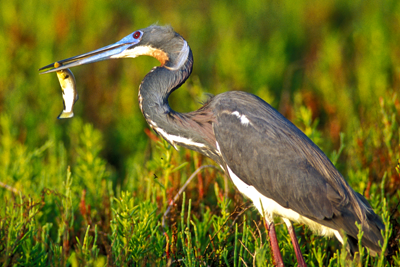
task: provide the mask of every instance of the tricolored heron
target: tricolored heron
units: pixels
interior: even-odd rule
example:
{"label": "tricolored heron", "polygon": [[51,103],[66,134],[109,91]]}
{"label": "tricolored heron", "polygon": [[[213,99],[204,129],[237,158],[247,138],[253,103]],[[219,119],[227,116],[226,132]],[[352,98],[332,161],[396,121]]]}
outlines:
{"label": "tricolored heron", "polygon": [[268,230],[275,264],[283,266],[283,262],[279,249],[273,219],[274,215],[282,217],[288,228],[295,251],[299,266],[305,266],[291,221],[303,223],[319,234],[329,236],[335,235],[339,241],[343,243],[343,235],[347,236],[350,251],[354,255],[358,250],[356,221],[363,226],[362,245],[369,248],[372,254],[380,253],[379,240],[381,244],[383,240],[380,230],[384,229],[384,225],[364,197],[352,189],[327,157],[303,132],[267,103],[255,95],[237,91],[231,91],[213,97],[198,110],[187,113],[179,113],[172,110],[168,103],[168,96],[183,84],[192,72],[193,58],[191,50],[184,38],[176,33],[171,27],[151,26],[132,33],[116,43],[91,52],[59,61],[62,67],[54,68],[53,63],[40,69],[51,69],[42,73],[47,73],[76,66],[114,58],[133,58],[143,55],[151,56],[159,60],[161,65],[152,69],[144,78],[139,88],[139,106],[146,120],[152,129],[170,143],[175,149],[179,145],[199,152],[216,161],[229,176],[240,192],[252,200],[256,208],[263,214]]}

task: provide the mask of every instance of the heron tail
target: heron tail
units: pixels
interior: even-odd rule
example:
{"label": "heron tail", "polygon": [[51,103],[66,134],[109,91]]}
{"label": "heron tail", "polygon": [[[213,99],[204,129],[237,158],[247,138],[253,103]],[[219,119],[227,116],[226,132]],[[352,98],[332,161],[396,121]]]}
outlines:
{"label": "heron tail", "polygon": [[[364,196],[356,192],[355,192],[357,196],[362,203],[365,210],[366,217],[365,221],[361,223],[362,227],[363,235],[361,241],[362,246],[369,248],[371,256],[381,255],[381,247],[383,244],[383,238],[380,230],[385,230],[385,226],[378,215],[374,212],[372,208]],[[353,230],[352,233],[347,232],[348,248],[352,256],[359,251],[358,246],[358,240],[357,236]],[[389,252],[385,251],[385,255]]]}

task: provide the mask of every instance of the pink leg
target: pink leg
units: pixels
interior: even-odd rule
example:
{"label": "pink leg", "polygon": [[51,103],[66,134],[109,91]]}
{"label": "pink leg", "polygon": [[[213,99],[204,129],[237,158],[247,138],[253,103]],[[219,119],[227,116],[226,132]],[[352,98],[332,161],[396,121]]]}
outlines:
{"label": "pink leg", "polygon": [[301,252],[295,232],[293,227],[290,221],[286,219],[284,219],[285,222],[287,226],[291,239],[295,252],[299,267],[307,267],[307,266]]}
{"label": "pink leg", "polygon": [[280,252],[278,243],[276,235],[275,227],[274,226],[274,222],[272,222],[270,223],[266,218],[265,221],[265,225],[269,235],[270,240],[270,244],[273,255],[274,262],[275,266],[284,267],[283,260]]}

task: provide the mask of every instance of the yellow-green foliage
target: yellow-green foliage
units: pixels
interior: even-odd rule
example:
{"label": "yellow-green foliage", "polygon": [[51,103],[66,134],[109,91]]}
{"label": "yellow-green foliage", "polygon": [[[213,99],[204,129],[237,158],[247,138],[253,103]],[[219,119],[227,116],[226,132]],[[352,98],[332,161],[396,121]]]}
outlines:
{"label": "yellow-green foliage", "polygon": [[[203,169],[187,188],[184,201],[171,202],[181,186],[198,166],[213,163],[199,154],[183,149],[176,151],[144,130],[148,128],[137,104],[137,89],[142,78],[158,61],[145,57],[131,60],[114,60],[73,68],[80,97],[74,108],[75,118],[68,120],[55,119],[62,109],[61,91],[55,74],[39,75],[38,69],[52,62],[93,50],[112,43],[135,30],[154,24],[169,24],[187,40],[193,51],[194,67],[192,76],[170,99],[170,105],[179,112],[194,110],[207,98],[204,93],[218,94],[230,90],[242,90],[256,94],[270,103],[297,125],[323,149],[355,190],[365,195],[377,213],[383,217],[386,226],[384,247],[394,249],[389,257],[370,257],[368,249],[361,251],[361,262],[346,260],[347,251],[334,240],[314,236],[307,227],[296,225],[296,232],[308,266],[368,265],[379,266],[400,265],[399,240],[400,160],[400,91],[400,0],[374,1],[349,0],[215,1],[134,1],[78,0],[57,1],[13,0],[0,3],[0,263],[4,266],[167,266],[203,266],[207,265],[252,266],[271,266],[272,259],[264,228],[256,211],[250,208],[243,212],[250,204],[224,178],[220,171],[210,168]],[[297,263],[285,226],[277,223],[277,233],[285,263],[290,267]],[[171,208],[163,220],[163,215],[170,204]]]}

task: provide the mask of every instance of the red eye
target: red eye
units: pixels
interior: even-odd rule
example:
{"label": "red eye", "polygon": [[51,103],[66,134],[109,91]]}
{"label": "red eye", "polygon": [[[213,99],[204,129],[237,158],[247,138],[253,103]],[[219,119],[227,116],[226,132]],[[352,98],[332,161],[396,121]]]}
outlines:
{"label": "red eye", "polygon": [[137,31],[133,33],[133,37],[134,39],[138,39],[141,35],[141,32]]}

